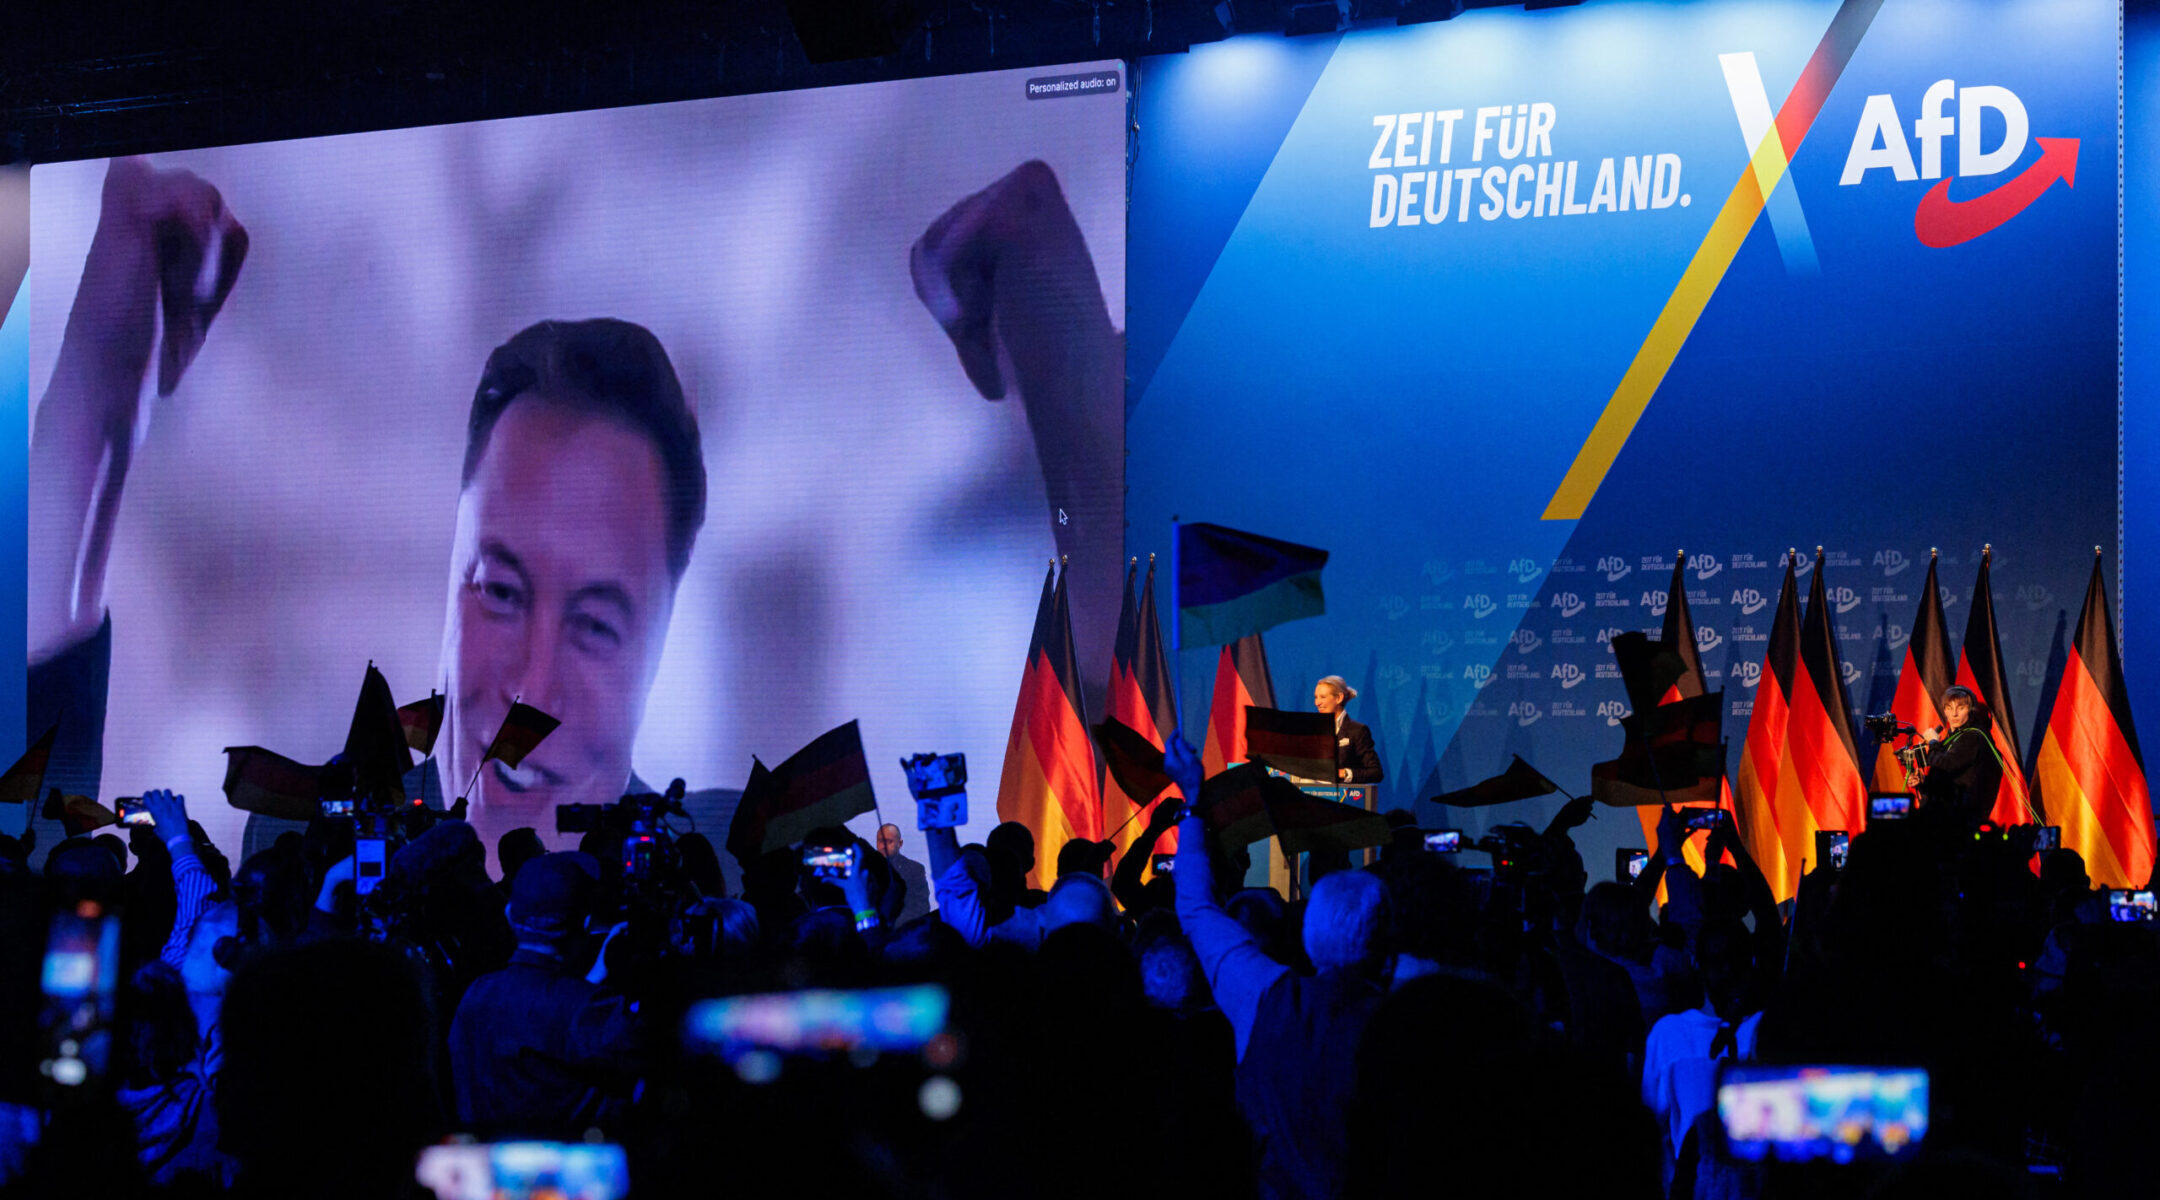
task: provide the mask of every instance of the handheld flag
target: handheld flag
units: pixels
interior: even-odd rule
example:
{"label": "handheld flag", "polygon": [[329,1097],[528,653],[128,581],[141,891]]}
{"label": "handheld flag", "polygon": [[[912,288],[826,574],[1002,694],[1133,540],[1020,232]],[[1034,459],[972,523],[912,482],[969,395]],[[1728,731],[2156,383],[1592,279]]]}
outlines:
{"label": "handheld flag", "polygon": [[1337,779],[1336,726],[1331,714],[1295,712],[1249,705],[1245,711],[1245,731],[1248,757],[1295,777],[1332,783]]}
{"label": "handheld flag", "polygon": [[1247,708],[1276,708],[1276,700],[1264,643],[1257,633],[1225,646],[1220,657],[1213,689],[1208,728],[1203,749],[1203,768],[1209,776],[1217,775],[1232,764],[1249,760],[1244,721]]}
{"label": "handheld flag", "polygon": [[1053,564],[1046,582],[1017,699],[999,786],[997,810],[1000,820],[1021,822],[1034,833],[1037,858],[1030,871],[1038,886],[1055,880],[1057,854],[1068,840],[1102,838],[1102,814],[1098,772],[1091,744],[1074,653],[1066,581]]}
{"label": "handheld flag", "polygon": [[2116,888],[2146,888],[2154,872],[2155,831],[2149,792],[2118,653],[2098,550],[2069,655],[2060,679],[2035,764],[2034,789],[2051,820],[2062,828],[2062,846],[2080,853],[2093,884]]}
{"label": "handheld flag", "polygon": [[815,829],[840,825],[858,814],[875,811],[874,795],[857,721],[850,721],[820,736],[772,770],[754,758],[752,772],[730,827],[726,846],[744,864],[763,854],[795,844]]}
{"label": "handheld flag", "polygon": [[371,661],[367,668],[346,739],[342,758],[354,771],[356,790],[362,794],[389,796],[395,804],[404,801],[403,777],[412,767],[411,750],[399,711],[395,705],[386,679]]}
{"label": "handheld flag", "polygon": [[1323,614],[1325,610],[1320,574],[1329,557],[1326,551],[1211,524],[1192,523],[1177,525],[1176,601],[1181,646],[1223,644],[1291,620]]}
{"label": "handheld flag", "polygon": [[[1108,718],[1138,741],[1119,741],[1124,753],[1135,753],[1142,744],[1151,749],[1153,762],[1159,767],[1165,738],[1177,728],[1175,700],[1154,601],[1154,565],[1151,559],[1145,583],[1137,595],[1132,589],[1137,560],[1129,567],[1125,602],[1120,617],[1107,698]],[[1144,793],[1131,790],[1153,782],[1144,776],[1135,777],[1130,784],[1114,759],[1112,743],[1103,740],[1104,723],[1094,726],[1110,775],[1103,788],[1103,826],[1120,854],[1143,832],[1144,826],[1133,818],[1162,794],[1167,782]],[[1166,852],[1175,849],[1174,829],[1158,845]]]}
{"label": "handheld flag", "polygon": [[64,795],[56,788],[49,792],[41,815],[46,819],[60,821],[67,837],[76,837],[100,827],[118,824],[118,814],[88,797],[71,794]]}
{"label": "handheld flag", "polygon": [[[1942,725],[1941,706],[1943,691],[1952,684],[1952,659],[1937,573],[1937,556],[1932,550],[1921,602],[1902,661],[1890,712],[1904,723],[1923,731]],[[1878,793],[1907,793],[1902,765],[1896,758],[1894,741],[1884,740],[1874,753],[1872,790]]]}
{"label": "handheld flag", "polygon": [[482,761],[497,760],[514,769],[520,765],[523,759],[560,725],[559,720],[521,701],[512,704],[495,736],[491,741]]}
{"label": "handheld flag", "polygon": [[[1632,654],[1633,641],[1625,648],[1616,640],[1613,648],[1637,716],[1648,715],[1669,727],[1683,723],[1695,733],[1687,739],[1697,744],[1692,763],[1660,761],[1654,756],[1662,754],[1668,759],[1687,757],[1671,748],[1652,749],[1648,763],[1625,752],[1604,771],[1608,795],[1598,797],[1609,802],[1625,802],[1619,789],[1635,784],[1634,800],[1645,801],[1647,794],[1640,789],[1646,769],[1653,785],[1693,775],[1696,781],[1682,784],[1677,793],[1666,789],[1663,797],[1690,808],[1710,804],[1729,809],[1732,805],[1731,787],[1724,775],[1726,754],[1722,740],[1722,698],[1712,703],[1711,725],[1706,736],[1698,720],[1656,717],[1656,710],[1635,702],[1637,694],[1653,695],[1656,706],[1702,697],[1708,689],[1686,585],[1687,552],[1677,551],[1656,651],[1646,657]],[[1644,801],[1636,809],[1646,848],[1653,852],[1659,848],[1658,827],[1663,810]],[[1683,860],[1699,874],[1705,870],[1708,833],[1692,834],[1682,849]],[[1661,879],[1656,902],[1665,902],[1668,889]],[[1714,776],[1715,788],[1705,788],[1701,780]],[[1601,774],[1593,767],[1593,792]],[[1639,738],[1640,730],[1630,729],[1630,736]],[[1662,739],[1673,741],[1670,731]]]}
{"label": "handheld flag", "polygon": [[427,699],[400,706],[397,713],[406,743],[412,751],[423,756],[431,754],[443,723],[446,708],[445,697],[432,691]]}
{"label": "handheld flag", "polygon": [[1989,818],[1998,825],[2034,823],[2022,758],[2017,743],[2014,718],[2010,707],[2007,672],[1996,624],[1991,585],[1992,547],[1983,547],[1981,564],[1955,676],[1956,682],[1977,694],[1993,715],[1989,733],[2002,767],[2002,778]]}
{"label": "handheld flag", "polygon": [[1557,786],[1516,754],[1502,773],[1460,790],[1431,796],[1431,802],[1451,807],[1484,807],[1542,796],[1557,791]]}
{"label": "handheld flag", "polygon": [[[1115,791],[1122,797],[1146,797],[1138,805],[1129,804],[1124,821],[1175,785],[1165,768],[1164,750],[1113,715],[1093,725],[1092,730]],[[1112,815],[1106,804],[1106,821]]]}
{"label": "handheld flag", "polygon": [[29,805],[37,802],[43,787],[43,782],[57,730],[56,726],[48,729],[4,774],[0,774],[0,803],[18,803]]}
{"label": "handheld flag", "polygon": [[302,764],[257,746],[227,747],[228,765],[223,788],[230,804],[238,810],[291,820],[306,821],[319,815],[323,768]]}

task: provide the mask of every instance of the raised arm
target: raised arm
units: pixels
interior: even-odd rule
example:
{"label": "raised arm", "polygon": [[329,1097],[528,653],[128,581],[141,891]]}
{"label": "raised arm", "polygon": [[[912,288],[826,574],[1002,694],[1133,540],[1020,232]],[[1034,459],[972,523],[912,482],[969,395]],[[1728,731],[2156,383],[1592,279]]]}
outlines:
{"label": "raised arm", "polygon": [[[1240,1060],[1249,1041],[1263,994],[1289,972],[1287,967],[1267,957],[1251,934],[1224,910],[1216,896],[1209,833],[1202,818],[1189,812],[1179,825],[1179,843],[1174,874],[1177,915],[1220,1008],[1232,1025]],[[1201,796],[1202,770],[1197,753],[1176,734],[1166,749],[1166,766],[1187,796]]]}
{"label": "raised arm", "polygon": [[1113,875],[1112,888],[1114,897],[1127,911],[1138,911],[1146,906],[1142,875],[1162,835],[1175,826],[1183,810],[1182,802],[1166,797],[1154,804],[1144,831],[1126,850]]}

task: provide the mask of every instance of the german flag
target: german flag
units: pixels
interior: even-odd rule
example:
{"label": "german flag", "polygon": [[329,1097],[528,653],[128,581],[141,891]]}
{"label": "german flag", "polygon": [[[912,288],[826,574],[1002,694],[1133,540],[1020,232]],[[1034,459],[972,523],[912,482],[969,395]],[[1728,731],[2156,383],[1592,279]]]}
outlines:
{"label": "german flag", "polygon": [[2034,823],[2022,758],[2017,745],[2014,716],[2010,707],[2005,666],[1995,620],[1990,579],[1992,547],[1983,547],[1982,560],[1955,675],[1956,682],[1977,694],[1993,716],[1990,733],[2003,768],[2002,779],[1989,819],[2000,826]]}
{"label": "german flag", "polygon": [[2062,830],[2062,845],[2079,853],[2094,884],[2120,888],[2148,886],[2154,870],[2155,830],[2149,794],[2117,649],[2098,550],[2068,659],[2061,675],[2035,765],[2033,787],[2045,810]]}
{"label": "german flag", "polygon": [[1000,820],[1021,822],[1034,833],[1037,858],[1031,873],[1031,886],[1047,887],[1056,877],[1057,853],[1074,838],[1101,839],[1103,831],[1099,775],[1091,743],[1074,655],[1066,581],[1053,566],[1045,584],[1017,701],[1000,781],[997,807]]}
{"label": "german flag", "polygon": [[500,761],[514,770],[529,753],[561,724],[558,719],[520,701],[514,701],[482,759],[483,764],[490,759]]}
{"label": "german flag", "polygon": [[57,725],[49,728],[4,774],[0,774],[0,803],[35,804],[40,796],[52,748],[56,737]]}
{"label": "german flag", "polygon": [[1265,648],[1259,634],[1251,634],[1223,647],[1213,687],[1209,724],[1202,752],[1204,772],[1210,777],[1221,772],[1231,764],[1248,760],[1244,721],[1247,708],[1276,708],[1276,701]]}
{"label": "german flag", "polygon": [[412,751],[425,756],[431,753],[442,725],[446,707],[444,695],[432,691],[427,699],[400,706],[396,711],[406,742]]}
{"label": "german flag", "polygon": [[[1661,705],[1701,697],[1707,693],[1707,679],[1701,663],[1700,651],[1685,585],[1686,551],[1677,552],[1660,636],[1661,649],[1678,661],[1678,673],[1664,689],[1657,702]],[[1655,853],[1658,847],[1657,828],[1663,808],[1644,805],[1636,809],[1646,848]],[[1683,859],[1699,874],[1704,873],[1707,830],[1691,835],[1683,849]],[[1716,807],[1732,809],[1732,792],[1721,765],[1714,798]],[[1656,901],[1661,905],[1666,897],[1666,887],[1661,880]],[[1682,804],[1683,808],[1708,808],[1700,804]],[[1714,707],[1722,710],[1722,696]]]}
{"label": "german flag", "polygon": [[290,820],[307,821],[319,816],[323,768],[300,763],[258,746],[227,747],[228,767],[222,789],[234,809]]}
{"label": "german flag", "polygon": [[[1901,665],[1890,711],[1901,721],[1923,731],[1943,725],[1940,709],[1943,691],[1952,683],[1952,659],[1938,580],[1936,556],[1931,549],[1930,562],[1919,607]],[[1902,766],[1895,755],[1896,741],[1885,741],[1875,749],[1871,789],[1879,793],[1907,794]]]}
{"label": "german flag", "polygon": [[1817,829],[1862,831],[1868,810],[1868,795],[1852,724],[1852,710],[1842,670],[1833,615],[1828,604],[1821,550],[1818,546],[1816,571],[1801,637],[1801,670],[1794,686],[1788,718],[1788,742],[1801,788],[1801,795]]}
{"label": "german flag", "polygon": [[[1138,594],[1132,588],[1138,559],[1129,566],[1124,607],[1120,615],[1107,699],[1108,716],[1153,746],[1159,757],[1167,736],[1177,728],[1175,704],[1154,597],[1155,564],[1151,555],[1148,573]],[[1134,818],[1162,794],[1160,787],[1149,795],[1130,795],[1115,774],[1105,781],[1103,793],[1104,826],[1120,855],[1144,831],[1144,822]],[[1164,853],[1174,850],[1174,830],[1160,847]]]}
{"label": "german flag", "polygon": [[1180,646],[1226,643],[1287,621],[1325,613],[1320,574],[1330,555],[1323,550],[1203,522],[1177,525],[1174,581]]}
{"label": "german flag", "polygon": [[1743,844],[1763,872],[1775,896],[1781,901],[1796,896],[1804,855],[1812,853],[1815,825],[1801,795],[1788,737],[1796,683],[1802,674],[1799,654],[1801,638],[1794,554],[1789,557],[1742,753],[1735,795],[1736,828]]}
{"label": "german flag", "polygon": [[388,682],[373,662],[369,662],[350,725],[342,757],[355,773],[356,787],[362,794],[387,797],[394,803],[404,803],[403,777],[412,767],[411,748],[401,712],[395,705]]}
{"label": "german flag", "polygon": [[843,825],[850,817],[875,810],[874,796],[857,721],[850,721],[821,735],[772,770],[753,757],[752,773],[730,826],[726,845],[741,863],[795,844],[816,829]]}

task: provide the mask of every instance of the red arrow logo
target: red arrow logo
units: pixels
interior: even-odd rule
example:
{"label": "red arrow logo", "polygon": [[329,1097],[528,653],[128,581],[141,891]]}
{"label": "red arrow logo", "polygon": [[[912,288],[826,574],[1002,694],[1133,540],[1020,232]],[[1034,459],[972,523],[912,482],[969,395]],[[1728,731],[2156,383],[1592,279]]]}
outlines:
{"label": "red arrow logo", "polygon": [[2020,214],[2060,178],[2065,185],[2073,188],[2079,139],[2035,138],[2042,150],[2041,157],[2018,176],[1991,191],[1964,201],[1952,201],[1947,194],[1952,180],[1945,177],[1924,196],[1915,212],[1914,227],[1919,241],[1930,248],[1945,248],[1961,244],[1990,232]]}

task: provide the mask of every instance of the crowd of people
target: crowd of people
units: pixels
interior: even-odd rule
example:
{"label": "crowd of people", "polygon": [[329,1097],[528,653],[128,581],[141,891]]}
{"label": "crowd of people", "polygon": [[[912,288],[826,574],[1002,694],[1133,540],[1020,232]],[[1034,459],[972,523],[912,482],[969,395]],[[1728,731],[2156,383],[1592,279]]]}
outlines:
{"label": "crowd of people", "polygon": [[[965,846],[952,828],[813,831],[803,843],[847,866],[812,869],[798,845],[744,861],[732,896],[713,846],[689,833],[648,871],[597,830],[580,851],[548,853],[530,828],[500,837],[495,879],[471,824],[442,816],[406,840],[363,900],[350,820],[327,818],[230,868],[172,793],[144,797],[156,824],[66,840],[33,872],[23,838],[0,843],[11,1099],[0,1133],[0,1171],[18,1194],[416,1196],[415,1156],[443,1138],[603,1140],[626,1147],[633,1195],[1362,1197],[1446,1192],[1543,1196],[2124,1195],[2146,1186],[2140,1133],[2155,1117],[2160,925],[2115,921],[2073,852],[2030,857],[2017,839],[1916,817],[1855,836],[1844,867],[1819,866],[1781,906],[1727,823],[1712,829],[1697,873],[1679,811],[1669,809],[1651,865],[1632,881],[1591,882],[1570,835],[1595,814],[1578,800],[1541,830],[1520,829],[1489,869],[1430,849],[1405,812],[1372,863],[1321,875],[1298,901],[1245,883],[1248,849],[1213,836],[1204,814],[1164,798],[1129,848],[1069,843],[1053,879],[1030,879],[1032,836],[1017,824]],[[1921,1154],[1894,1164],[1747,1165],[1718,1150],[1714,1093],[1720,1061],[1903,1065],[1928,1071],[1933,1111]],[[798,1054],[730,1062],[685,1039],[685,1013],[706,997],[935,983],[951,998],[946,1034],[914,1052]],[[124,913],[113,1049],[100,1077],[68,1090],[20,1068],[35,1055],[41,914],[88,899]],[[1184,795],[1202,795],[1197,757],[1174,737],[1167,764]],[[1175,828],[1173,870],[1147,867]]]}

